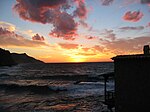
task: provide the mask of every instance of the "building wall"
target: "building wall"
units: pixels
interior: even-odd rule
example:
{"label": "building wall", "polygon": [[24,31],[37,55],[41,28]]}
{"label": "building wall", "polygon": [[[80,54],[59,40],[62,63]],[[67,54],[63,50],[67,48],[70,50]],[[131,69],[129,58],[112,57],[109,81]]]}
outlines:
{"label": "building wall", "polygon": [[134,58],[130,59],[116,59],[114,60],[115,66],[115,104],[116,112],[150,112],[150,58],[145,59],[143,58]]}

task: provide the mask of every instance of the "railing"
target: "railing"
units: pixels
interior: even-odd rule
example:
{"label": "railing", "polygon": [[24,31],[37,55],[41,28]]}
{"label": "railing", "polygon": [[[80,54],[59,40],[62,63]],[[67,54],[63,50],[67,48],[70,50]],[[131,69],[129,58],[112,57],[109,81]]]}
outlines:
{"label": "railing", "polygon": [[110,90],[112,91],[106,91],[106,98],[105,96],[106,100],[105,98],[106,101],[114,100],[115,99],[115,95],[114,91]]}
{"label": "railing", "polygon": [[108,107],[108,109],[112,112],[113,112],[112,109],[115,105],[115,95],[114,91],[106,91],[105,102],[105,103]]}

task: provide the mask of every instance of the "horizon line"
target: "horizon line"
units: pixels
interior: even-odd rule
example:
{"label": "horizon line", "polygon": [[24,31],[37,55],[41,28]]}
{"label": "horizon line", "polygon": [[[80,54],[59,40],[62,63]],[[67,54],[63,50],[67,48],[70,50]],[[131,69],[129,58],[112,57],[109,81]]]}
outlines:
{"label": "horizon line", "polygon": [[79,64],[82,63],[80,64],[85,63],[113,63],[113,61],[102,61],[100,62],[43,62],[46,64]]}

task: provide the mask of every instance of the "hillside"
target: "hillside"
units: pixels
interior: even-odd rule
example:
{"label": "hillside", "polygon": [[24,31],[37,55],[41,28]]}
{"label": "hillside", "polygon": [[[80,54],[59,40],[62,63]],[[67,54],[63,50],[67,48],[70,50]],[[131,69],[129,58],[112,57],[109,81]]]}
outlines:
{"label": "hillside", "polygon": [[23,63],[45,63],[41,61],[29,56],[25,53],[21,54],[15,53],[11,53],[7,50],[5,50],[1,48],[0,49],[0,66],[10,66]]}
{"label": "hillside", "polygon": [[34,58],[29,56],[25,53],[21,54],[15,53],[11,53],[11,55],[14,61],[19,64],[22,63],[43,63],[43,62]]}
{"label": "hillside", "polygon": [[13,59],[10,52],[7,50],[1,49],[0,47],[0,66],[10,66],[18,64],[13,60]]}

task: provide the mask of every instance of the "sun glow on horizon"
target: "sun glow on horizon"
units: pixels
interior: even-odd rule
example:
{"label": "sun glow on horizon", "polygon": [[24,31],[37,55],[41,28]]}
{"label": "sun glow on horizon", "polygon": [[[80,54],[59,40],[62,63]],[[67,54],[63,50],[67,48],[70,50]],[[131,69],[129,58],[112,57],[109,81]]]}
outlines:
{"label": "sun glow on horizon", "polygon": [[82,56],[73,56],[70,61],[71,62],[86,62],[86,59]]}
{"label": "sun glow on horizon", "polygon": [[[92,1],[88,0],[64,0],[66,1],[56,0],[58,1],[52,0],[47,1],[45,0],[39,0],[36,2],[32,0],[1,0],[0,3],[2,7],[0,21],[0,48],[8,50],[15,53],[25,53],[34,58],[42,61],[46,63],[69,63],[76,62],[74,63],[87,62],[97,62],[112,61],[111,58],[117,55],[136,54],[142,54],[142,46],[150,44],[150,35],[149,37],[150,29],[150,3],[148,2],[144,3],[140,2],[142,0],[96,0]],[[136,3],[133,1],[138,1]]]}

